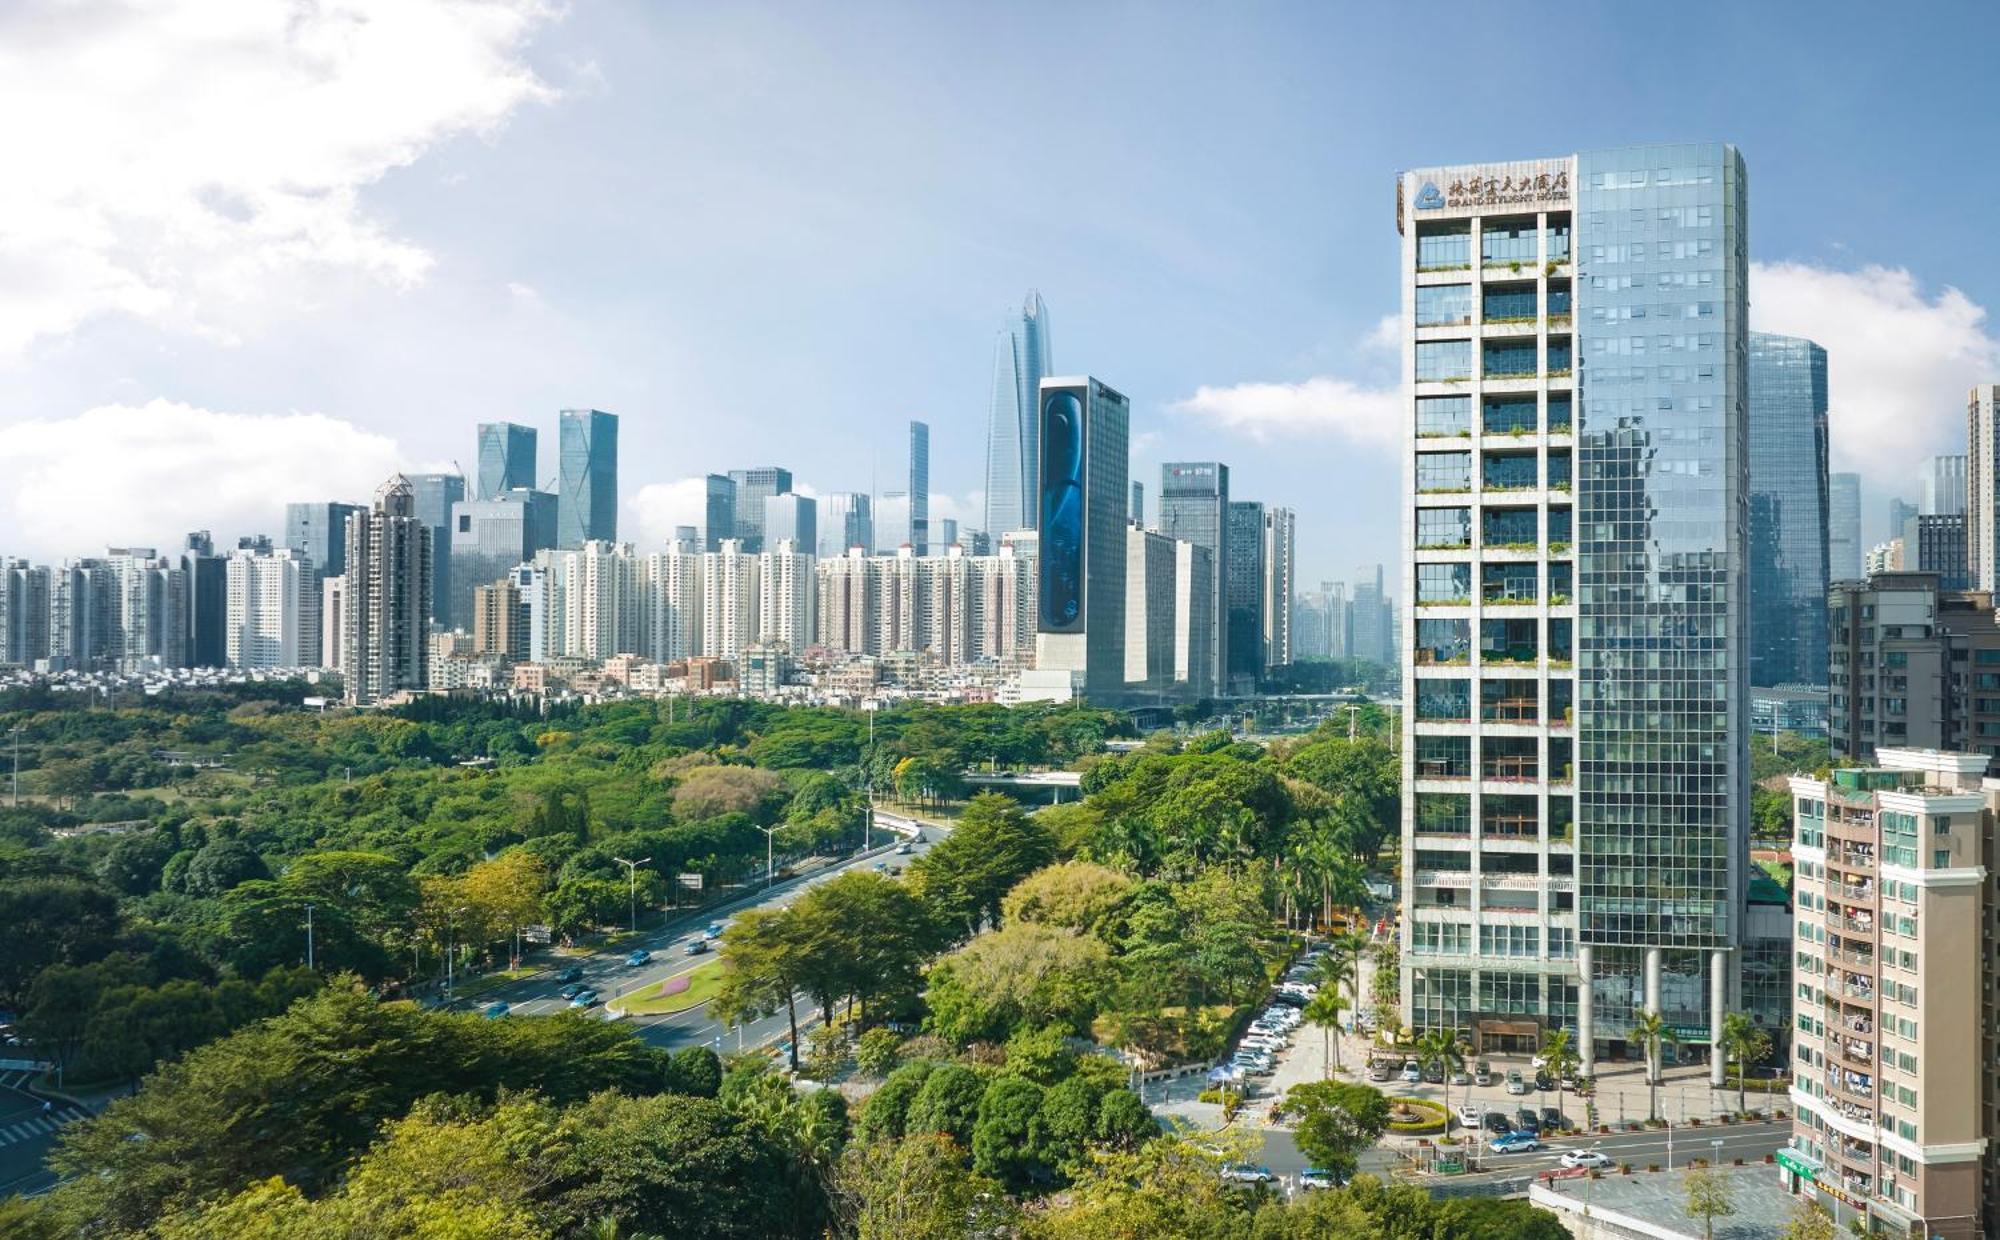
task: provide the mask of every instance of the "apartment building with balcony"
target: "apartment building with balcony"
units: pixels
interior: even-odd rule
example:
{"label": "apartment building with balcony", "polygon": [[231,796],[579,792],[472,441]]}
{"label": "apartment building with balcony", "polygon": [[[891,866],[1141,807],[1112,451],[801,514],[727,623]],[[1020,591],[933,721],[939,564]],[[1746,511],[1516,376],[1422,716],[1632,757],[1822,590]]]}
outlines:
{"label": "apartment building with balcony", "polygon": [[1829,663],[1828,734],[1834,758],[1864,760],[1879,748],[1934,748],[2000,757],[2000,627],[1991,593],[1942,590],[1938,573],[1897,571],[1834,584],[1828,591]]}
{"label": "apartment building with balcony", "polygon": [[1794,800],[1793,1142],[1783,1161],[1788,1188],[1815,1197],[1844,1220],[1858,1219],[1878,1234],[1968,1240],[1987,1234],[1987,1139],[1994,1102],[1992,1059],[1976,1053],[1992,1002],[1989,941],[1992,810],[2000,801],[2000,780],[1985,778],[1986,755],[1882,747],[1873,766],[1836,769],[1829,779],[1795,777],[1789,782]]}

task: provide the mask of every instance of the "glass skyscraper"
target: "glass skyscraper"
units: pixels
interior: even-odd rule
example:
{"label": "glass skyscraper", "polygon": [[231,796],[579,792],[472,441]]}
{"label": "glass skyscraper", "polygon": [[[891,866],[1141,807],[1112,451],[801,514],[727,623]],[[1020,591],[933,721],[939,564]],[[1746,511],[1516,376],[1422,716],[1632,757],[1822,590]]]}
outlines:
{"label": "glass skyscraper", "polygon": [[1226,513],[1227,530],[1223,574],[1225,637],[1225,677],[1220,690],[1228,694],[1254,694],[1265,667],[1264,644],[1264,617],[1266,566],[1264,537],[1265,509],[1260,501],[1230,501]]}
{"label": "glass skyscraper", "polygon": [[1162,534],[1206,548],[1211,553],[1210,662],[1206,683],[1219,688],[1225,684],[1227,649],[1227,628],[1224,601],[1228,543],[1229,469],[1221,462],[1169,462],[1162,465],[1158,509],[1158,528]]}
{"label": "glass skyscraper", "polygon": [[471,498],[492,499],[509,490],[536,488],[537,432],[531,427],[505,422],[499,423],[482,423],[477,426],[477,493]]}
{"label": "glass skyscraper", "polygon": [[452,608],[453,593],[450,575],[452,514],[454,506],[465,498],[464,477],[455,474],[412,474],[404,475],[412,490],[415,516],[432,530],[432,594],[430,618],[433,628],[441,631],[470,624],[470,611],[459,613]]}
{"label": "glass skyscraper", "polygon": [[1573,1027],[1586,1066],[1644,1010],[1664,1013],[1684,1043],[1712,1039],[1734,990],[1747,860],[1747,705],[1748,361],[1745,167],[1732,146],[1698,143],[1408,172],[1399,184],[1409,425],[1405,549],[1404,997],[1412,1025],[1467,1029],[1481,1050],[1531,1046],[1547,1028]]}
{"label": "glass skyscraper", "polygon": [[559,415],[558,547],[569,549],[579,548],[587,541],[615,541],[617,517],[618,419],[614,414],[593,410],[562,410]]}
{"label": "glass skyscraper", "polygon": [[926,423],[912,420],[909,424],[909,466],[908,485],[909,507],[909,538],[916,554],[922,556],[931,553],[930,525],[928,515],[929,481],[929,428]]}
{"label": "glass skyscraper", "polygon": [[1832,581],[1855,580],[1863,576],[1862,568],[1860,477],[1854,473],[1832,473],[1829,478],[1828,534],[1829,554],[1829,574]]}
{"label": "glass skyscraper", "polygon": [[1009,316],[996,341],[987,440],[985,529],[996,541],[1003,533],[1034,528],[1039,445],[1037,400],[1040,381],[1052,375],[1048,312],[1038,293],[1030,290],[1020,311]]}
{"label": "glass skyscraper", "polygon": [[1750,619],[1749,677],[1752,685],[1768,687],[1791,684],[1825,685],[1827,676],[1826,592],[1828,583],[1827,356],[1821,346],[1800,338],[1753,332],[1749,343],[1750,473],[1749,547]]}
{"label": "glass skyscraper", "polygon": [[711,474],[705,477],[704,516],[702,531],[703,550],[718,551],[722,540],[737,537],[736,503],[737,499],[737,484],[731,476]]}
{"label": "glass skyscraper", "polygon": [[[728,477],[735,487],[733,510],[735,522],[735,536],[741,543],[740,552],[752,555],[765,550],[764,523],[765,500],[775,495],[790,493],[793,489],[793,476],[789,470],[781,467],[757,467],[743,470],[731,470]],[[709,537],[713,541],[716,535],[710,530]]]}
{"label": "glass skyscraper", "polygon": [[287,504],[285,545],[306,554],[322,577],[343,575],[346,563],[346,524],[348,517],[368,510],[362,505],[338,502],[310,502]]}

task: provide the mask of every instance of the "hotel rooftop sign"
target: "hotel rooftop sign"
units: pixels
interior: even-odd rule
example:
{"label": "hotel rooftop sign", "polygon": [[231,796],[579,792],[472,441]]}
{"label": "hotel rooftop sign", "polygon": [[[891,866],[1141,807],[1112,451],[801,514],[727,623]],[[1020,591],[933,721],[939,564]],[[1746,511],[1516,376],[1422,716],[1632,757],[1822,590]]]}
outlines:
{"label": "hotel rooftop sign", "polygon": [[1404,218],[1405,194],[1409,211],[1422,215],[1434,213],[1443,216],[1479,214],[1514,209],[1529,211],[1562,210],[1571,206],[1572,162],[1568,158],[1432,169],[1409,173],[1399,181],[1399,230]]}

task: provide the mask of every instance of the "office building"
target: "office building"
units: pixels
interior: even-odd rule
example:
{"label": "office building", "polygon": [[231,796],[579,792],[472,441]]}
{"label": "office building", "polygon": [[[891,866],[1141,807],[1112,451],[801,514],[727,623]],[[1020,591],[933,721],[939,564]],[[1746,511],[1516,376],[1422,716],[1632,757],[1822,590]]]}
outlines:
{"label": "office building", "polygon": [[373,509],[348,518],[345,543],[346,574],[340,603],[343,627],[340,668],[348,704],[369,705],[398,692],[423,689],[427,683],[432,541],[429,528],[416,517],[413,491],[405,477],[395,474],[378,489]]}
{"label": "office building", "polygon": [[1128,518],[1133,524],[1141,527],[1145,527],[1144,506],[1144,490],[1143,483],[1135,480],[1131,484],[1128,511]]}
{"label": "office building", "polygon": [[1917,514],[1906,523],[1906,532],[1902,538],[1904,567],[1922,572],[1937,573],[1942,591],[1963,591],[1970,588],[1968,561],[1966,513],[1960,512],[1955,514]]}
{"label": "office building", "polygon": [[1174,625],[1173,679],[1186,697],[1197,700],[1209,698],[1216,692],[1213,678],[1215,633],[1213,601],[1216,571],[1213,551],[1184,540],[1175,540]]}
{"label": "office building", "polygon": [[1169,462],[1162,465],[1158,509],[1158,528],[1162,534],[1208,549],[1213,567],[1213,603],[1209,627],[1212,665],[1207,682],[1218,692],[1224,681],[1227,637],[1223,577],[1227,561],[1229,486],[1229,467],[1219,462]]}
{"label": "office building", "polygon": [[320,663],[320,611],[322,591],[319,574],[304,552],[286,548],[265,552],[239,549],[226,558],[226,656],[228,667],[265,669],[315,667]]}
{"label": "office building", "polygon": [[1262,641],[1264,662],[1267,669],[1289,666],[1293,661],[1294,572],[1296,515],[1290,508],[1274,507],[1266,510],[1262,535],[1264,566],[1263,626]]}
{"label": "office building", "polygon": [[1834,757],[1865,760],[1879,747],[1930,748],[2000,755],[2000,622],[1996,622],[1993,596],[1984,592],[1944,592],[1935,573],[1891,571],[1831,586],[1828,598],[1830,641],[1828,736]]}
{"label": "office building", "polygon": [[1659,1012],[1691,1042],[1714,1038],[1734,995],[1746,900],[1748,783],[1745,565],[1749,479],[1746,173],[1734,147],[1694,144],[1614,149],[1560,158],[1423,170],[1404,175],[1398,197],[1410,428],[1405,527],[1404,714],[1403,991],[1406,1024],[1468,1029],[1477,1049],[1531,1048],[1547,1028],[1572,1028],[1587,1072],[1640,1012]]}
{"label": "office building", "polygon": [[1863,549],[1861,529],[1860,477],[1854,473],[1831,473],[1829,477],[1828,538],[1829,577],[1831,581],[1853,580],[1863,576]]}
{"label": "office building", "polygon": [[704,516],[701,550],[710,551],[718,550],[723,539],[735,536],[737,527],[736,507],[737,499],[737,485],[733,477],[711,474],[705,478]]}
{"label": "office building", "polygon": [[511,578],[503,578],[477,587],[473,591],[472,650],[475,654],[496,656],[509,661],[525,661],[528,657],[528,623],[519,587]]}
{"label": "office building", "polygon": [[1838,767],[1829,780],[1792,776],[1796,913],[1792,1146],[1778,1155],[1788,1187],[1873,1235],[1978,1240],[1992,1216],[1990,1136],[1996,1074],[1991,1070],[1993,990],[1989,866],[2000,781],[1984,778],[1988,756],[1930,749],[1882,748],[1873,767]]}
{"label": "office building", "polygon": [[1925,515],[1964,515],[1967,503],[1967,456],[1963,454],[1930,456],[1919,467],[1918,512]]}
{"label": "office building", "polygon": [[909,542],[918,556],[931,554],[931,532],[929,522],[929,426],[922,421],[911,421],[908,428],[909,448],[909,465],[907,494],[909,498]]}
{"label": "office building", "polygon": [[538,489],[537,468],[537,431],[531,427],[507,422],[477,424],[477,491],[470,499],[493,499],[509,491]]}
{"label": "office building", "polygon": [[1750,449],[1749,546],[1750,631],[1749,676],[1755,686],[1826,683],[1824,601],[1828,582],[1827,359],[1824,349],[1809,340],[1752,331],[1749,348]]}
{"label": "office building", "polygon": [[1043,379],[1040,393],[1038,498],[1038,609],[1036,674],[1053,689],[1056,677],[1067,673],[1069,692],[1114,696],[1123,690],[1126,598],[1126,507],[1129,496],[1129,403],[1123,395],[1093,378]]}
{"label": "office building", "polygon": [[765,536],[770,546],[775,548],[779,542],[787,542],[811,555],[818,548],[818,506],[814,498],[787,493],[765,499]]}
{"label": "office building", "polygon": [[1293,624],[1294,658],[1305,660],[1343,659],[1347,657],[1348,637],[1348,607],[1346,582],[1322,582],[1317,589],[1306,591],[1295,602]]}
{"label": "office building", "polygon": [[586,541],[615,541],[617,520],[618,419],[615,415],[595,410],[568,409],[559,412],[559,464],[557,526],[557,547],[580,548]]}
{"label": "office building", "polygon": [[1227,537],[1223,562],[1226,663],[1222,692],[1239,697],[1256,693],[1265,668],[1264,619],[1266,576],[1264,529],[1266,512],[1261,502],[1232,500],[1226,509]]}
{"label": "office building", "polygon": [[1030,290],[1020,310],[1009,315],[996,338],[987,437],[984,529],[995,537],[1019,529],[1035,528],[1039,453],[1038,441],[1039,423],[1038,396],[1040,382],[1052,374],[1048,312],[1038,293]]}
{"label": "office building", "polygon": [[365,510],[362,506],[338,502],[313,502],[287,504],[285,545],[303,552],[323,577],[341,575],[345,570],[345,534],[347,518]]}
{"label": "office building", "polygon": [[488,499],[460,501],[453,506],[449,546],[453,595],[449,613],[469,617],[475,589],[500,579],[519,564],[533,559],[539,551],[557,546],[558,496],[544,491],[511,490]]}
{"label": "office building", "polygon": [[1975,587],[1989,592],[2000,590],[2000,481],[1995,478],[2000,472],[2000,384],[1981,384],[1969,391],[1967,418],[1966,510],[1969,574]]}
{"label": "office building", "polygon": [[431,606],[431,621],[434,628],[444,630],[469,623],[469,612],[455,611],[450,571],[454,506],[465,499],[465,479],[459,474],[432,473],[404,475],[412,488],[416,515],[432,532],[433,592]]}
{"label": "office building", "polygon": [[[959,524],[954,518],[932,518],[930,524],[932,554],[942,555],[947,553],[952,547],[963,546]],[[965,547],[970,552],[972,548]]]}
{"label": "office building", "polygon": [[836,558],[846,555],[849,549],[858,547],[869,553],[875,549],[873,507],[870,494],[863,492],[837,492],[820,498],[817,550],[819,558]]}
{"label": "office building", "polygon": [[[765,500],[772,496],[793,492],[793,477],[791,471],[782,467],[768,466],[731,471],[729,477],[735,488],[734,504],[735,536],[740,545],[739,553],[754,554],[764,549],[765,537],[763,526]],[[715,540],[715,531],[711,528],[708,537]]]}
{"label": "office building", "polygon": [[1165,692],[1172,689],[1176,680],[1177,560],[1177,540],[1130,523],[1126,530],[1124,676],[1127,687]]}
{"label": "office building", "polygon": [[225,559],[215,554],[210,531],[189,532],[180,563],[186,582],[188,612],[185,623],[187,649],[184,661],[190,667],[223,667],[227,661],[226,626],[228,589]]}

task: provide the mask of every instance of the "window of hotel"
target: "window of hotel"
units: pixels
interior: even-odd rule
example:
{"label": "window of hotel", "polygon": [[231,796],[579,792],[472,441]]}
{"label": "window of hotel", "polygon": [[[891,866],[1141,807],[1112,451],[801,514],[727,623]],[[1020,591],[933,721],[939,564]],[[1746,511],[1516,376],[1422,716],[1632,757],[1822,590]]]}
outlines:
{"label": "window of hotel", "polygon": [[[1492,340],[1484,343],[1482,372],[1486,378],[1513,378],[1532,377],[1538,373],[1537,349],[1533,340]],[[1423,377],[1420,369],[1419,378]]]}
{"label": "window of hotel", "polygon": [[1469,508],[1424,508],[1417,511],[1416,547],[1421,550],[1450,549],[1469,547],[1471,539],[1471,520]]}
{"label": "window of hotel", "polygon": [[1417,267],[1419,271],[1432,271],[1470,268],[1470,227],[1468,221],[1447,221],[1432,223],[1419,223],[1417,238]]}
{"label": "window of hotel", "polygon": [[1552,393],[1548,398],[1549,433],[1568,433],[1572,428],[1572,397],[1567,393],[1558,394]]}
{"label": "window of hotel", "polygon": [[1486,603],[1509,604],[1532,603],[1536,601],[1538,592],[1538,565],[1531,562],[1486,563],[1482,568],[1482,598]]}
{"label": "window of hotel", "polygon": [[1551,451],[1548,456],[1548,487],[1552,490],[1565,491],[1570,488],[1572,479],[1570,454],[1566,451]]}
{"label": "window of hotel", "polygon": [[1416,461],[1416,488],[1419,493],[1445,493],[1470,490],[1471,468],[1471,454],[1466,452],[1420,453]]}
{"label": "window of hotel", "polygon": [[1532,550],[1538,544],[1537,513],[1534,508],[1505,508],[1501,509],[1487,509],[1482,515],[1482,540],[1489,549]]}
{"label": "window of hotel", "polygon": [[1550,509],[1548,516],[1548,538],[1551,549],[1558,551],[1566,550],[1571,540],[1571,514],[1567,507]]}
{"label": "window of hotel", "polygon": [[1482,225],[1482,257],[1485,265],[1514,266],[1532,264],[1538,261],[1538,240],[1534,218],[1489,219]]}
{"label": "window of hotel", "polygon": [[1533,322],[1538,316],[1537,292],[1533,283],[1489,285],[1482,292],[1482,319],[1488,323],[1516,323]]}
{"label": "window of hotel", "polygon": [[1418,381],[1437,382],[1470,379],[1472,361],[1471,342],[1466,340],[1418,342],[1415,347],[1416,377]]}
{"label": "window of hotel", "polygon": [[1480,637],[1482,661],[1489,664],[1533,664],[1538,658],[1537,624],[1533,618],[1482,619]]}
{"label": "window of hotel", "polygon": [[1547,313],[1551,319],[1566,318],[1572,314],[1571,290],[1568,284],[1551,284],[1547,293]]}
{"label": "window of hotel", "polygon": [[1479,988],[1483,1010],[1504,1013],[1535,1013],[1540,1007],[1540,978],[1534,974],[1489,972],[1482,973]]}
{"label": "window of hotel", "polygon": [[1470,797],[1464,794],[1446,794],[1424,793],[1417,796],[1415,820],[1417,832],[1426,834],[1469,835],[1471,831]]}
{"label": "window of hotel", "polygon": [[1462,619],[1419,619],[1416,623],[1416,662],[1420,664],[1451,664],[1468,662],[1470,654],[1470,634],[1469,621]]}
{"label": "window of hotel", "polygon": [[1420,327],[1469,324],[1471,320],[1472,292],[1470,284],[1420,285],[1416,290],[1416,325]]}
{"label": "window of hotel", "polygon": [[1548,587],[1550,604],[1560,606],[1572,601],[1572,581],[1573,575],[1572,564],[1565,562],[1556,562],[1548,565]]}
{"label": "window of hotel", "polygon": [[1534,396],[1486,397],[1482,403],[1482,422],[1484,433],[1491,435],[1504,435],[1521,436],[1535,433],[1537,424],[1537,406]]}
{"label": "window of hotel", "polygon": [[1471,401],[1470,396],[1417,397],[1416,406],[1416,433],[1419,438],[1469,436]]}
{"label": "window of hotel", "polygon": [[1417,693],[1418,719],[1425,721],[1470,722],[1470,689],[1468,681],[1461,679],[1427,679],[1419,679]]}
{"label": "window of hotel", "polygon": [[1534,957],[1540,954],[1540,930],[1536,925],[1487,925],[1480,927],[1480,955],[1494,957]]}
{"label": "window of hotel", "polygon": [[1567,618],[1551,618],[1548,627],[1548,657],[1551,663],[1569,663],[1573,658],[1573,621]]}
{"label": "window of hotel", "polygon": [[1570,226],[1567,218],[1554,217],[1549,220],[1547,232],[1548,242],[1548,260],[1557,262],[1567,260],[1570,253]]}
{"label": "window of hotel", "polygon": [[1424,954],[1465,956],[1470,954],[1471,926],[1459,923],[1417,922],[1412,927],[1414,951]]}
{"label": "window of hotel", "polygon": [[1482,486],[1489,491],[1518,491],[1535,489],[1539,484],[1536,460],[1532,452],[1501,453],[1489,452],[1482,454]]}
{"label": "window of hotel", "polygon": [[1471,773],[1470,738],[1463,736],[1418,736],[1417,741],[1416,778],[1466,778]]}
{"label": "window of hotel", "polygon": [[1416,564],[1417,602],[1421,605],[1449,605],[1470,603],[1471,573],[1470,564],[1459,563],[1455,564]]}
{"label": "window of hotel", "polygon": [[1549,340],[1547,348],[1547,371],[1552,376],[1558,376],[1569,373],[1572,368],[1572,346],[1568,337]]}

